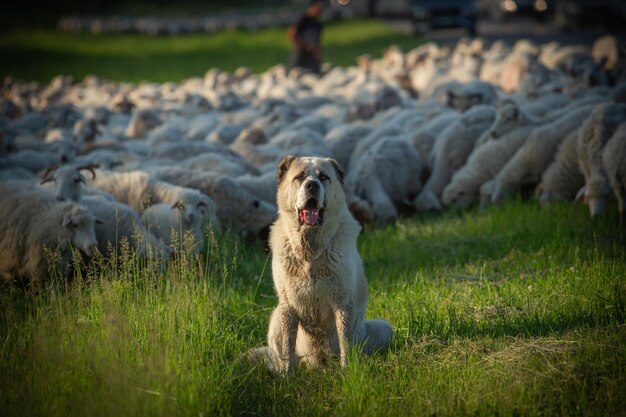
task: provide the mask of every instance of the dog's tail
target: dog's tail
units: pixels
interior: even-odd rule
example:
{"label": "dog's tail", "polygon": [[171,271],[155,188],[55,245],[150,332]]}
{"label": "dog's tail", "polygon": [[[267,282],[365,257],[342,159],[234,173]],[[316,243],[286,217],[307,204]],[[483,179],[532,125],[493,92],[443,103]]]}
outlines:
{"label": "dog's tail", "polygon": [[264,346],[251,349],[241,358],[255,366],[260,365],[265,365],[270,372],[274,372],[275,370],[271,352],[268,346]]}

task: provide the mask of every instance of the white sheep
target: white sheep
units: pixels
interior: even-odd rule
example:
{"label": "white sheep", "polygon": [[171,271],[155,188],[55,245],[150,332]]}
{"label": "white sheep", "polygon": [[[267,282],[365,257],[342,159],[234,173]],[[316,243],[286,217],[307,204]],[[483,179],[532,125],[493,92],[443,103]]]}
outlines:
{"label": "white sheep", "polygon": [[436,140],[439,134],[447,127],[459,120],[460,114],[454,111],[446,111],[436,116],[416,130],[412,131],[406,130],[411,139],[411,142],[420,156],[422,169],[422,177],[428,177],[432,169],[431,162],[429,156]]}
{"label": "white sheep", "polygon": [[93,178],[95,178],[94,166],[85,165],[85,166],[66,165],[61,167],[53,166],[48,168],[42,176],[41,185],[47,184],[51,186],[45,188],[54,188],[54,192],[55,196],[58,201],[73,201],[78,202],[81,198],[82,187],[86,180],[81,171],[86,170],[90,172]]}
{"label": "white sheep", "polygon": [[205,153],[212,152],[226,152],[228,148],[221,144],[216,142],[178,142],[161,144],[150,149],[148,155],[150,158],[171,159],[180,161],[189,158]]}
{"label": "white sheep", "polygon": [[584,186],[584,178],[578,162],[577,145],[578,137],[580,130],[575,130],[568,135],[560,145],[555,156],[554,160],[542,175],[540,183],[537,188],[536,193],[539,203],[543,206],[554,202],[573,201],[580,189]]}
{"label": "white sheep", "polygon": [[414,201],[414,206],[419,210],[440,210],[442,206],[439,199],[442,192],[451,179],[455,171],[462,167],[478,139],[492,124],[495,118],[495,110],[489,106],[478,105],[464,113],[462,117],[447,128],[438,136],[431,152],[432,166],[432,173],[421,192]]}
{"label": "white sheep", "polygon": [[[202,217],[190,217],[185,214],[185,206],[179,202],[173,205],[160,203],[148,207],[142,214],[140,219],[149,232],[161,239],[168,247],[178,251],[190,249],[195,253],[202,253],[204,250],[205,229],[206,223]],[[174,241],[175,236],[177,240]]]}
{"label": "white sheep", "polygon": [[578,138],[577,149],[579,164],[585,178],[584,196],[592,217],[602,213],[606,207],[611,190],[610,185],[602,164],[602,149],[615,132],[619,125],[626,120],[626,104],[609,103],[598,104],[585,121]]}
{"label": "white sheep", "polygon": [[[500,170],[525,142],[535,127],[531,125],[519,125],[518,127],[499,135],[497,140],[488,140],[482,145],[477,147],[470,155],[465,165],[454,174],[451,181],[444,189],[442,195],[442,203],[446,206],[453,206],[458,209],[465,209],[478,201],[480,186],[497,175]],[[498,126],[497,119],[490,130],[489,135],[494,127]]]}
{"label": "white sheep", "polygon": [[125,136],[129,138],[139,138],[145,136],[150,131],[160,125],[162,121],[156,111],[147,109],[142,109],[134,112],[130,121],[125,131]]}
{"label": "white sheep", "polygon": [[447,105],[461,113],[476,105],[489,105],[494,104],[497,98],[497,90],[489,83],[479,80],[475,80],[464,84],[459,85],[447,91]]}
{"label": "white sheep", "polygon": [[[532,134],[515,154],[503,167],[493,180],[491,184],[491,193],[489,198],[492,203],[499,203],[505,196],[517,191],[521,186],[540,182],[542,174],[548,167],[554,159],[555,154],[560,144],[567,136],[571,132],[578,129],[594,105],[583,105],[570,113],[552,122],[543,125],[535,129]],[[483,191],[489,191],[486,187]]]}
{"label": "white sheep", "polygon": [[207,172],[197,172],[171,167],[153,171],[152,173],[156,178],[185,187],[198,190],[211,197],[217,206],[217,216],[221,224],[229,225],[234,232],[244,232],[256,234],[269,226],[276,216],[277,210],[275,205],[261,199],[241,186],[238,182],[226,176]]}
{"label": "white sheep", "polygon": [[86,196],[81,199],[81,203],[101,222],[96,223],[95,230],[99,251],[105,255],[118,255],[123,241],[126,240],[131,250],[136,251],[141,258],[167,258],[170,249],[158,238],[150,233],[144,226],[138,213],[126,205],[115,201],[109,201],[96,197]]}
{"label": "white sheep", "polygon": [[247,174],[259,174],[258,169],[247,160],[232,151],[225,152],[208,152],[183,160],[175,165],[185,169],[207,172],[212,172],[235,177]]}
{"label": "white sheep", "polygon": [[620,221],[623,223],[626,219],[626,123],[621,123],[610,140],[605,144],[602,154],[602,161],[604,170],[608,178],[618,202],[618,208],[620,216]]}
{"label": "white sheep", "polygon": [[372,128],[366,125],[352,124],[344,124],[335,127],[328,132],[324,138],[324,142],[328,147],[333,158],[342,166],[348,166],[349,160],[352,153],[355,148],[357,143],[371,132]]}
{"label": "white sheep", "polygon": [[96,179],[87,179],[88,185],[110,193],[120,202],[124,203],[140,213],[152,204],[165,203],[172,205],[182,203],[186,208],[186,216],[196,217],[200,215],[206,216],[207,220],[217,225],[214,208],[214,202],[206,195],[196,190],[178,186],[161,181],[142,171],[120,172],[113,172],[97,171]]}
{"label": "white sheep", "polygon": [[366,152],[362,156],[357,163],[351,164],[350,170],[345,179],[345,187],[347,191],[347,203],[354,209],[356,205],[362,210],[368,211],[372,214],[359,216],[364,220],[372,220],[384,222],[394,219],[399,215],[395,205],[404,204],[416,195],[421,186],[420,179],[421,169],[419,156],[405,135],[387,137],[377,142]]}
{"label": "white sheep", "polygon": [[6,278],[16,278],[24,280],[35,286],[41,286],[56,275],[57,278],[65,279],[71,259],[72,247],[79,249],[89,256],[93,256],[97,251],[97,241],[94,228],[95,222],[94,216],[85,208],[72,202],[57,202],[53,195],[41,190],[24,188],[17,184],[1,183],[0,188],[0,252],[4,255],[0,256],[0,275]]}
{"label": "white sheep", "polygon": [[275,173],[275,166],[271,165],[272,169],[259,175],[244,175],[236,178],[237,183],[254,195],[261,199],[270,203],[276,206],[276,197],[278,182]]}

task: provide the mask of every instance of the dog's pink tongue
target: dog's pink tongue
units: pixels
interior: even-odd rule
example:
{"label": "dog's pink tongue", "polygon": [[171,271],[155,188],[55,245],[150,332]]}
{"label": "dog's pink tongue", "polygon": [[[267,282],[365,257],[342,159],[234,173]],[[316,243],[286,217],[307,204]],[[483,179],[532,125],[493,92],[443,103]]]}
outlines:
{"label": "dog's pink tongue", "polygon": [[319,210],[315,209],[302,209],[300,215],[301,219],[307,224],[310,225],[314,225],[317,223],[319,216]]}

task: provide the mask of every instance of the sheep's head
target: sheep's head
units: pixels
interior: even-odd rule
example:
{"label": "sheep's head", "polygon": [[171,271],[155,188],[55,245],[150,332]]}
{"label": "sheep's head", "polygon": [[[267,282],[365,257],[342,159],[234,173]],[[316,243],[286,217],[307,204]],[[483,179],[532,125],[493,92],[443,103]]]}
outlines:
{"label": "sheep's head", "polygon": [[443,191],[441,200],[444,206],[453,206],[457,209],[465,209],[470,207],[475,201],[475,189],[473,193],[469,186],[469,185],[458,179],[454,179]]}
{"label": "sheep's head", "polygon": [[511,131],[519,125],[520,117],[520,110],[518,105],[510,100],[499,106],[496,116],[496,118],[489,130],[492,139],[496,139]]}
{"label": "sheep's head", "polygon": [[65,228],[70,232],[71,238],[69,239],[71,244],[82,251],[87,255],[91,257],[98,253],[98,244],[95,233],[95,226],[96,220],[86,208],[72,204],[74,203],[67,203],[61,207],[60,225]]}
{"label": "sheep's head", "polygon": [[162,120],[154,110],[143,109],[135,112],[125,132],[125,135],[130,138],[137,138],[141,137],[161,124]]}
{"label": "sheep's head", "polygon": [[180,210],[182,221],[189,226],[203,225],[209,222],[217,225],[217,219],[215,215],[215,204],[209,197],[199,192],[193,191],[184,191],[181,195],[178,201],[173,204],[172,209]]}
{"label": "sheep's head", "polygon": [[88,142],[93,142],[101,131],[95,118],[84,118],[79,120],[74,124],[73,133],[75,142],[80,144]]}
{"label": "sheep's head", "polygon": [[480,206],[485,207],[492,204],[492,195],[496,189],[497,185],[496,181],[492,179],[492,180],[486,182],[481,185],[480,190]]}
{"label": "sheep's head", "polygon": [[447,91],[447,105],[452,108],[462,113],[466,111],[472,107],[476,105],[482,104],[484,102],[484,98],[483,94],[478,92],[468,93],[459,93],[452,91]]}
{"label": "sheep's head", "polygon": [[439,211],[443,208],[439,199],[435,194],[435,193],[429,190],[423,190],[417,197],[414,201],[414,205],[417,211]]}
{"label": "sheep's head", "polygon": [[85,182],[85,178],[80,172],[87,169],[95,180],[95,165],[75,166],[68,165],[68,166],[59,167],[53,166],[48,168],[42,177],[40,184],[53,183],[55,190],[55,196],[58,201],[79,201],[81,197],[81,190],[82,186]]}
{"label": "sheep's head", "polygon": [[608,198],[611,192],[611,189],[608,181],[600,178],[593,178],[585,185],[584,196],[584,200],[588,207],[592,217],[601,214],[605,211],[608,204]]}
{"label": "sheep's head", "polygon": [[275,219],[277,214],[277,210],[276,206],[258,198],[229,177],[221,176],[212,180],[211,195],[215,200],[220,209],[220,213],[223,214],[222,218],[228,219],[234,230],[240,231],[253,234],[257,234],[270,225]]}

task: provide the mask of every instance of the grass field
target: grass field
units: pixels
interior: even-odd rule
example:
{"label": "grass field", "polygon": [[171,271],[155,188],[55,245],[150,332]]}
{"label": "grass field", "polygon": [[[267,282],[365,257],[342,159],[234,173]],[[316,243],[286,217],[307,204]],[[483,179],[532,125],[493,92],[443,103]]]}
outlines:
{"label": "grass field", "polygon": [[[18,79],[49,82],[51,78],[59,74],[71,75],[80,80],[86,75],[95,74],[112,80],[138,82],[144,80],[163,82],[176,81],[193,76],[202,76],[211,67],[232,71],[244,64],[259,73],[278,63],[287,63],[291,52],[285,28],[255,32],[233,31],[210,35],[190,35],[175,37],[153,37],[145,35],[101,35],[62,33],[51,30],[16,29],[0,34],[0,76],[10,75]],[[384,48],[395,43],[407,50],[420,44],[420,39],[396,32],[383,23],[372,21],[329,23],[323,34],[324,60],[339,65],[353,65],[357,56],[364,53],[380,56]]]}
{"label": "grass field", "polygon": [[[535,204],[510,201],[500,207],[457,213],[411,216],[384,228],[367,228],[358,240],[370,286],[369,317],[388,318],[396,331],[389,351],[369,358],[353,357],[347,370],[335,364],[324,370],[299,369],[295,375],[284,380],[239,359],[248,349],[264,344],[269,315],[276,304],[267,254],[262,243],[222,234],[208,238],[208,255],[201,261],[177,260],[163,274],[153,265],[140,265],[123,251],[120,263],[100,265],[68,286],[33,294],[14,287],[0,287],[0,416],[253,416],[257,415],[340,416],[626,416],[626,230],[619,228],[614,206],[605,217],[591,221],[583,205],[560,205],[541,210]],[[212,65],[231,70],[245,64],[259,71],[287,58],[288,48],[283,29],[250,34],[234,31],[212,37],[196,35],[177,38],[74,35],[43,31],[16,31],[0,34],[0,74],[44,81],[61,72],[79,77],[90,73],[117,80],[176,80],[203,73]],[[375,21],[332,24],[325,34],[327,60],[347,65],[361,52],[377,53],[394,42],[407,50],[419,41],[397,34]]]}
{"label": "grass field", "polygon": [[592,222],[583,206],[562,205],[542,210],[530,203],[512,202],[482,211],[407,218],[385,228],[366,229],[358,241],[370,285],[369,317],[386,317],[396,329],[391,349],[372,358],[354,358],[346,371],[335,364],[324,370],[299,369],[294,376],[284,380],[238,359],[250,348],[264,344],[268,315],[276,303],[266,254],[260,242],[246,242],[224,235],[211,238],[207,259],[201,267],[189,261],[172,264],[166,277],[126,260],[117,268],[105,268],[63,290],[51,290],[37,296],[5,287],[0,293],[0,408],[6,416],[264,415],[533,416],[618,416],[626,412],[626,255],[615,214]]}

